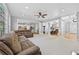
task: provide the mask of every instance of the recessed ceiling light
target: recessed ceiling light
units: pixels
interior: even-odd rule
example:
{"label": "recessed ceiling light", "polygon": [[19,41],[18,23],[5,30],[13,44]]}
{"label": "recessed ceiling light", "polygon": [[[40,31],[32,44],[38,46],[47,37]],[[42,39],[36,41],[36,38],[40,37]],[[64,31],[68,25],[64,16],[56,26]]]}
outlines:
{"label": "recessed ceiling light", "polygon": [[63,8],[62,11],[63,12],[66,10]]}
{"label": "recessed ceiling light", "polygon": [[30,7],[26,6],[24,7],[27,9]]}

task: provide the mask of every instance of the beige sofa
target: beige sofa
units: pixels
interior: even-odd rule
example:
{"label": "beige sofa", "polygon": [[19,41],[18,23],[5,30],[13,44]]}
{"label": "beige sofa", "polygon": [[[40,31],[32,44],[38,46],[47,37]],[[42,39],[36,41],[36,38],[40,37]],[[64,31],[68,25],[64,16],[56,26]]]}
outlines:
{"label": "beige sofa", "polygon": [[27,38],[33,37],[33,33],[29,30],[16,30],[15,32],[18,36],[22,36],[23,35]]}
{"label": "beige sofa", "polygon": [[23,36],[18,36],[14,33],[9,33],[11,34],[4,35],[4,36],[0,38],[0,54],[3,55],[41,55],[41,52],[39,47],[34,44],[33,43]]}

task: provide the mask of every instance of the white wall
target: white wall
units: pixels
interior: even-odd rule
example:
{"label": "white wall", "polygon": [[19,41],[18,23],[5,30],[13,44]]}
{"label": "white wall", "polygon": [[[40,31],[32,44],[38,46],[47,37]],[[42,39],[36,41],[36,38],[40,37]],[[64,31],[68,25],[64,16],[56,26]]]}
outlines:
{"label": "white wall", "polygon": [[[65,16],[61,18],[59,18],[56,20],[52,20],[47,22],[43,22],[42,26],[45,26],[45,31],[46,33],[50,33],[51,29],[50,28],[52,25],[53,24],[56,22],[59,24],[57,26],[59,27],[59,31],[63,34],[70,32],[71,33],[77,33],[77,23],[72,21],[74,19],[72,18],[76,16],[72,15],[68,15],[70,16]],[[62,22],[61,23],[61,24],[58,23]],[[41,26],[40,29],[41,31]],[[71,18],[71,16],[72,16],[72,17]]]}
{"label": "white wall", "polygon": [[41,22],[39,22],[39,34],[42,34],[43,32],[43,27],[42,29],[43,23]]}
{"label": "white wall", "polygon": [[54,20],[47,22],[43,22],[43,26],[45,26],[45,33],[50,34],[51,29],[52,25],[52,24],[57,23],[58,23],[57,26],[59,26],[59,20]]}
{"label": "white wall", "polygon": [[13,31],[18,29],[17,26],[18,25],[17,22],[17,18],[11,16],[11,31]]}
{"label": "white wall", "polygon": [[[19,29],[16,27],[20,26],[17,24],[20,23],[27,23],[25,24],[28,28],[26,29],[29,29],[32,24],[32,23],[37,24],[33,26],[35,26],[35,30],[34,28],[35,31],[36,33],[39,28],[39,33],[43,33],[43,26],[45,26],[45,31],[46,33],[50,33],[51,29],[49,28],[51,27],[53,23],[57,22],[59,27],[59,20],[61,19],[61,30],[62,34],[63,34],[67,31],[69,30],[69,32],[74,33],[78,32],[77,31],[77,29],[76,25],[77,27],[76,23],[72,22],[72,18],[69,18],[69,16],[66,17],[64,16],[65,17],[55,20],[53,20],[46,22],[41,22],[43,23],[40,22],[28,20],[24,19],[20,19],[13,17],[12,18],[12,27],[11,25],[13,31],[14,30]],[[70,22],[70,27],[69,25],[70,29],[66,29],[66,26],[67,22]],[[30,26],[30,24],[31,24],[31,25]],[[68,27],[67,26],[67,28],[68,28]],[[17,25],[18,25],[18,26],[17,26]],[[60,29],[60,28],[59,28],[59,29]]]}
{"label": "white wall", "polygon": [[[17,30],[18,30],[18,26],[27,26],[27,30],[28,29],[30,28],[30,24],[29,26],[28,21],[24,21],[24,19],[19,19],[15,17],[12,16],[11,19],[11,26],[12,30],[11,28],[12,31]],[[17,23],[27,23],[25,25],[21,25]]]}
{"label": "white wall", "polygon": [[73,33],[77,33],[77,22],[74,22],[70,24],[70,32]]}
{"label": "white wall", "polygon": [[[30,31],[30,26],[34,27],[35,28],[31,31],[36,32],[40,31],[38,30],[39,28],[39,23],[36,21],[32,21],[24,19],[17,18],[12,16],[11,19],[11,30],[14,31],[14,30],[18,30],[18,26],[26,26],[28,31],[29,29]],[[19,23],[25,23],[23,24],[17,24]]]}
{"label": "white wall", "polygon": [[[74,19],[69,16],[69,17],[62,19],[62,24],[61,25],[62,25],[62,31],[64,34],[65,32],[69,31],[70,33],[77,33],[77,22],[74,22],[72,21]],[[68,25],[68,23],[71,25]],[[69,26],[67,27],[67,26]],[[67,26],[66,25],[67,25]],[[69,27],[69,28],[68,27]],[[67,29],[68,28],[68,29]]]}

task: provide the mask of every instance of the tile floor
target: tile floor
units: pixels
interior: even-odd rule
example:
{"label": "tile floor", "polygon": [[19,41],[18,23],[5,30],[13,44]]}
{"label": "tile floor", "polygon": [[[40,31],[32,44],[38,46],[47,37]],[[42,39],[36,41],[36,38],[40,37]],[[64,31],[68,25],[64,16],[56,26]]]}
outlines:
{"label": "tile floor", "polygon": [[39,46],[41,50],[43,55],[71,55],[72,53],[72,51],[79,52],[79,41],[77,40],[66,40],[63,36],[59,36],[59,37],[46,34],[40,34],[38,35],[34,35],[34,37],[32,38],[28,38],[28,39],[38,46]]}

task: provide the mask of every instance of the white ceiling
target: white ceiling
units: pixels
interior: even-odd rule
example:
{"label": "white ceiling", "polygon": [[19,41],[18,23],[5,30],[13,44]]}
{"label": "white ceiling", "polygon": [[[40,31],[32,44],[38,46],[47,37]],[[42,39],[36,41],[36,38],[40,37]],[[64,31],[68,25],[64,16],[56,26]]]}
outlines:
{"label": "white ceiling", "polygon": [[[49,20],[50,19],[61,16],[66,15],[72,14],[78,11],[79,11],[79,4],[77,3],[62,3],[64,4],[60,3],[9,3],[5,4],[7,5],[12,16],[23,19],[30,20],[35,20],[39,19],[35,16],[33,15],[36,14],[37,11],[40,10],[45,10],[48,15],[47,16],[45,19]],[[28,6],[30,8],[27,9],[24,7]]]}

